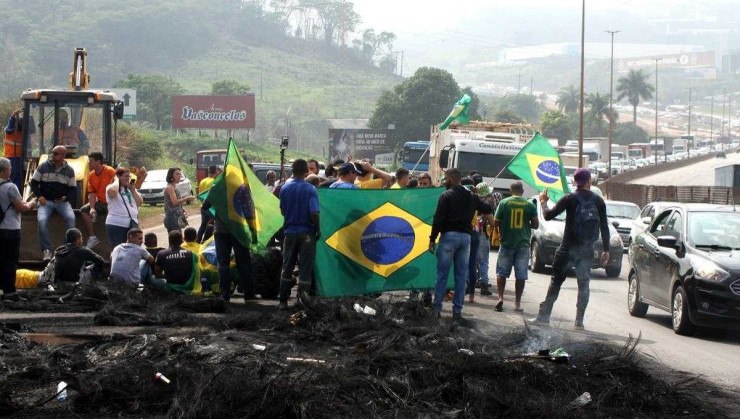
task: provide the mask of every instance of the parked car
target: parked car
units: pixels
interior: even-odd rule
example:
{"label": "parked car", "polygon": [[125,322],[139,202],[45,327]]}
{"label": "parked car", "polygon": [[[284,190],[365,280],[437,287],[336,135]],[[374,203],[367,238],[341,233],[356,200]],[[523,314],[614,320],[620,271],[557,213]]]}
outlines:
{"label": "parked car", "polygon": [[672,329],[678,334],[687,335],[692,333],[697,326],[704,327],[740,329],[740,259],[737,252],[740,248],[740,214],[732,205],[688,204],[677,204],[660,210],[647,231],[638,234],[631,246],[630,269],[627,302],[629,313],[636,317],[644,317],[650,305],[672,313]]}
{"label": "parked car", "polygon": [[[543,272],[546,265],[552,265],[555,252],[563,240],[566,212],[562,213],[552,220],[545,222],[537,196],[531,200],[536,206],[540,222],[538,229],[532,231],[529,267],[532,272],[539,273]],[[613,226],[609,224],[610,240],[610,257],[605,268],[606,275],[610,277],[618,277],[621,272],[623,252],[623,245],[619,235]],[[599,257],[602,250],[602,242],[600,238],[594,245],[594,259],[592,269],[600,268]],[[553,201],[548,201],[548,207],[554,207]]]}
{"label": "parked car", "polygon": [[[147,175],[139,190],[144,202],[153,205],[164,203],[164,190],[167,185],[166,179],[167,169],[160,169],[148,171]],[[193,188],[191,182],[183,172],[183,177],[176,187],[182,197],[193,195]]]}
{"label": "parked car", "polygon": [[[252,170],[254,174],[258,177],[263,184],[266,182],[266,176],[268,171],[274,170],[279,179],[280,173],[280,164],[272,163],[252,163]],[[288,178],[292,176],[292,171],[290,163],[286,162],[284,169]]]}
{"label": "parked car", "polygon": [[628,249],[630,234],[633,222],[640,216],[640,208],[635,204],[630,202],[606,200],[607,216],[611,225],[615,227],[621,238],[623,243],[624,249]]}
{"label": "parked car", "polygon": [[644,206],[639,215],[636,219],[634,219],[631,225],[627,246],[629,248],[631,244],[639,233],[645,231],[652,222],[656,214],[660,212],[665,207],[678,204],[676,202],[660,201],[655,201],[657,202],[650,203]]}

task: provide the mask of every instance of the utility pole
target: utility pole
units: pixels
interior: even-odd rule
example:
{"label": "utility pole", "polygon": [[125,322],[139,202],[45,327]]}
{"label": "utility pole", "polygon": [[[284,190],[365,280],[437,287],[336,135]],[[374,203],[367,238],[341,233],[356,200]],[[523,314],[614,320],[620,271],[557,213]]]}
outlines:
{"label": "utility pole", "polygon": [[725,120],[726,105],[727,101],[726,98],[727,94],[726,89],[723,89],[723,101],[722,114],[720,132],[719,138],[721,139],[724,136]]}
{"label": "utility pole", "polygon": [[[727,101],[728,126],[727,135],[727,140],[730,144],[732,141],[731,113],[732,99],[732,92],[728,92]],[[723,151],[724,149],[724,143],[723,141],[722,149]]]}
{"label": "utility pole", "polygon": [[585,0],[582,0],[582,14],[581,37],[581,51],[580,74],[580,92],[579,115],[579,127],[578,150],[578,156],[579,160],[578,165],[580,167],[582,162],[583,152],[584,124],[584,58],[585,50],[584,52],[585,40]]}
{"label": "utility pole", "polygon": [[655,147],[654,151],[655,157],[655,163],[657,166],[658,160],[657,146],[658,142],[658,64],[661,60],[660,58],[656,58],[652,60],[656,61],[655,62],[655,132],[654,143]]}
{"label": "utility pole", "polygon": [[403,77],[403,73],[404,55],[404,51],[400,51],[401,55],[400,73],[400,77]]}
{"label": "utility pole", "polygon": [[691,134],[691,127],[692,105],[692,87],[689,87],[689,91],[688,114],[688,119],[687,134],[688,138],[685,145],[686,149],[687,157],[690,157],[690,153],[689,148],[690,144],[692,141],[690,140]]}
{"label": "utility pole", "polygon": [[518,85],[517,94],[520,94],[521,92],[521,79],[522,67],[519,67],[518,78]]}
{"label": "utility pole", "polygon": [[609,30],[604,32],[611,34],[611,47],[610,70],[610,88],[609,105],[610,107],[609,122],[608,155],[609,153],[608,162],[608,174],[610,178],[612,174],[612,160],[611,156],[612,152],[613,132],[614,113],[613,104],[613,69],[614,47],[614,34],[621,32],[618,30]]}
{"label": "utility pole", "polygon": [[714,142],[713,137],[713,122],[714,118],[713,114],[714,102],[714,93],[712,93],[710,104],[710,142],[712,143]]}

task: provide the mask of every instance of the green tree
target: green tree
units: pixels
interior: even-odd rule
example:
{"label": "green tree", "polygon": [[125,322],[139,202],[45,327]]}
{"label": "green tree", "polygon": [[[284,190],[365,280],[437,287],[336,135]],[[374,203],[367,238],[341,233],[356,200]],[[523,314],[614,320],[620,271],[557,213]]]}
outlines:
{"label": "green tree", "polygon": [[461,91],[457,83],[449,72],[439,69],[427,67],[422,67],[417,70],[414,75],[389,91],[385,91],[377,101],[369,123],[370,127],[374,129],[386,129],[390,123],[395,125],[395,136],[398,142],[423,139],[428,139],[430,126],[442,122],[449,114],[452,107],[459,99],[461,95]]}
{"label": "green tree", "polygon": [[514,123],[518,124],[524,122],[524,120],[518,116],[515,112],[509,109],[499,109],[494,113],[493,118],[494,122],[510,123]]}
{"label": "green tree", "polygon": [[[517,118],[523,122],[536,123],[544,110],[541,104],[537,102],[537,100],[535,96],[528,94],[517,94],[513,95],[508,95],[501,98],[495,104],[497,111],[508,110],[512,112]],[[495,120],[498,122],[504,122],[497,119]]]}
{"label": "green tree", "polygon": [[544,136],[551,139],[555,138],[558,139],[558,144],[562,146],[573,137],[572,122],[571,118],[566,114],[558,110],[547,110],[541,118],[541,131]]}
{"label": "green tree", "polygon": [[384,53],[389,55],[396,37],[394,33],[384,31],[377,35],[373,29],[366,29],[362,34],[362,38],[353,40],[354,47],[361,51],[363,58],[369,63],[374,63],[378,56],[384,56]]}
{"label": "green tree", "polygon": [[213,83],[212,84],[211,94],[216,95],[240,95],[248,93],[251,89],[249,85],[245,83],[241,83],[235,80],[229,79],[225,80],[221,80]]}
{"label": "green tree", "polygon": [[113,86],[117,88],[129,88],[137,90],[137,119],[149,122],[157,129],[167,129],[171,127],[172,96],[184,94],[184,90],[178,82],[171,78],[158,75],[139,75],[129,74],[126,79],[118,81]]}
{"label": "green tree", "polygon": [[354,10],[354,4],[350,2],[346,2],[342,0],[309,0],[309,5],[316,11],[320,25],[324,33],[324,39],[327,46],[331,46],[335,44],[342,44],[346,35],[355,30],[360,21],[360,17]]}
{"label": "green tree", "polygon": [[637,116],[637,107],[642,99],[647,100],[651,99],[653,97],[654,87],[648,83],[647,79],[648,75],[641,69],[637,70],[630,70],[627,76],[618,79],[616,90],[618,94],[617,101],[627,98],[628,102],[633,106],[633,122],[636,126]]}
{"label": "green tree", "polygon": [[624,123],[617,123],[614,128],[613,137],[614,143],[621,145],[626,145],[637,142],[649,142],[649,134],[642,128],[632,123],[622,122]]}
{"label": "green tree", "polygon": [[580,96],[580,91],[572,84],[568,86],[563,88],[558,92],[556,102],[560,111],[566,113],[574,113],[579,110]]}

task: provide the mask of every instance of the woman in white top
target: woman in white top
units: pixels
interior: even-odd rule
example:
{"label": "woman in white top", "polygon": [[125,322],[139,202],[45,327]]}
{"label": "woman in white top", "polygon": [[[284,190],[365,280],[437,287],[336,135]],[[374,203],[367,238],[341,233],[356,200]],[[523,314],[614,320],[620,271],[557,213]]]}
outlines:
{"label": "woman in white top", "polygon": [[143,204],[143,199],[136,189],[134,184],[130,180],[131,175],[129,169],[125,168],[117,168],[115,176],[111,184],[106,187],[106,192],[108,200],[108,214],[106,220],[106,228],[111,246],[114,249],[117,245],[127,241],[127,234],[130,229],[138,227],[138,208]]}

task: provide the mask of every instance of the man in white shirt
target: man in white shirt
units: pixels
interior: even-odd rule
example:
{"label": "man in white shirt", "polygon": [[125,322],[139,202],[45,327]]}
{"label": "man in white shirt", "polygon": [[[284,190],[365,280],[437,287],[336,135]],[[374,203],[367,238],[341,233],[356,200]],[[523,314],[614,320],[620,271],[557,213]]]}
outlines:
{"label": "man in white shirt", "polygon": [[135,228],[128,231],[127,238],[127,242],[120,244],[113,249],[111,256],[111,265],[110,280],[119,281],[134,286],[141,284],[152,286],[156,288],[162,288],[166,282],[163,280],[152,277],[150,265],[154,262],[154,259],[148,251],[142,246],[143,240],[143,233],[139,228]]}

